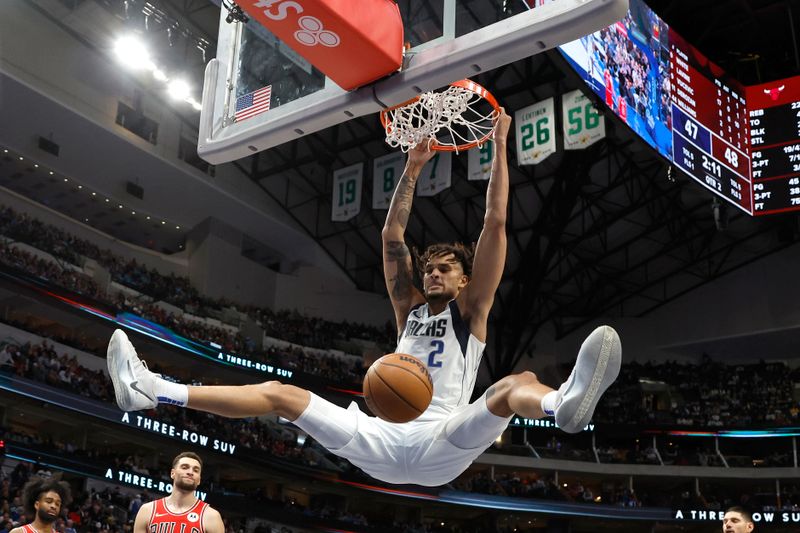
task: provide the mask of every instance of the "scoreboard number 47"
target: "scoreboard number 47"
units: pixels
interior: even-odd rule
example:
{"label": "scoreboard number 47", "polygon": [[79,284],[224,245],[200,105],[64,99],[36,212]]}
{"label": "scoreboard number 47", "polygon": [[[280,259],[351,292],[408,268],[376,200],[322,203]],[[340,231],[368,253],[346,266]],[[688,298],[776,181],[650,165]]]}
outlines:
{"label": "scoreboard number 47", "polygon": [[[729,165],[735,169],[738,169],[739,164],[738,153],[733,149],[727,146],[724,155],[724,156]],[[686,120],[684,124],[684,130],[688,137],[697,142],[697,137],[699,129],[697,124],[690,120]]]}

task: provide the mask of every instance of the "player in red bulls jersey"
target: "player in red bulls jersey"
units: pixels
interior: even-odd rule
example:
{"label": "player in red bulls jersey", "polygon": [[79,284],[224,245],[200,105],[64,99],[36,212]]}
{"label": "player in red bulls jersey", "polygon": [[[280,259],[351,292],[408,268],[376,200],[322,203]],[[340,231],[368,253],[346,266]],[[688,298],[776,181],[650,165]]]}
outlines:
{"label": "player in red bulls jersey", "polygon": [[134,533],[224,533],[224,526],[220,513],[195,496],[195,492],[201,481],[202,461],[198,455],[192,452],[183,452],[174,458],[170,475],[174,487],[170,496],[145,504],[140,508],[134,523]]}
{"label": "player in red bulls jersey", "polygon": [[52,533],[56,531],[53,526],[60,514],[62,505],[70,502],[70,487],[66,482],[50,479],[34,478],[26,484],[23,490],[23,498],[26,515],[33,517],[33,521],[26,525],[12,529],[9,533]]}

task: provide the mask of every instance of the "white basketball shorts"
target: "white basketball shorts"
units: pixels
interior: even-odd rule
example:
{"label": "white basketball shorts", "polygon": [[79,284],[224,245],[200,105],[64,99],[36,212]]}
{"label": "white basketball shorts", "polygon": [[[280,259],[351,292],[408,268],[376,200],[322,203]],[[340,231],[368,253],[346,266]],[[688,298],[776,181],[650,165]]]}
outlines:
{"label": "white basketball shorts", "polygon": [[471,404],[459,407],[441,418],[418,420],[402,424],[390,423],[363,413],[354,401],[346,410],[312,393],[308,408],[293,423],[336,455],[345,458],[371,476],[388,483],[438,486],[450,482],[465,470],[505,429],[511,417],[501,417],[489,412],[484,395]]}

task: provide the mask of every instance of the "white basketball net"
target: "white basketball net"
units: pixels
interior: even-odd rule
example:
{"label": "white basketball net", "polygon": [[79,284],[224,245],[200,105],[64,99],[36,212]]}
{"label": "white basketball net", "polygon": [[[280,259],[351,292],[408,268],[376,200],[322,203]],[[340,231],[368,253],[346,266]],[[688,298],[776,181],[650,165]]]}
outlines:
{"label": "white basketball net", "polygon": [[475,106],[484,99],[474,92],[460,87],[451,86],[443,92],[429,92],[421,94],[419,99],[409,104],[387,112],[386,141],[393,148],[399,147],[404,152],[423,142],[453,147],[457,152],[459,145],[481,141],[494,130],[492,118],[494,111],[490,104],[484,105],[489,111],[479,111]]}

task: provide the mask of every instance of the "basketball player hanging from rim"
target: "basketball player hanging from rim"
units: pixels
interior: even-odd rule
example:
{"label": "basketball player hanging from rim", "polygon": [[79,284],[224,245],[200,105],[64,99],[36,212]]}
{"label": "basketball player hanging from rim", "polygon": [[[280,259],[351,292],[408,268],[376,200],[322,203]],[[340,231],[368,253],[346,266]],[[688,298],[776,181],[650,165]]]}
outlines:
{"label": "basketball player hanging from rim", "polygon": [[[583,342],[571,375],[557,391],[541,383],[531,371],[503,377],[474,402],[469,404],[487,334],[487,320],[507,257],[505,226],[509,185],[505,146],[511,119],[502,109],[494,117],[494,159],[488,188],[484,226],[474,251],[460,245],[431,245],[422,256],[423,293],[412,285],[412,259],[404,239],[417,178],[434,153],[420,146],[410,151],[405,171],[395,191],[382,233],[385,278],[397,321],[399,340],[396,352],[414,355],[427,365],[433,380],[433,396],[430,406],[416,421],[397,425],[362,413],[354,402],[346,410],[306,390],[276,381],[244,386],[189,386],[168,382],[146,369],[122,330],[115,331],[108,348],[108,364],[119,406],[127,411],[153,408],[162,402],[235,418],[275,413],[291,421],[333,453],[345,458],[372,476],[388,483],[439,486],[456,478],[505,430],[512,414],[535,419],[552,414],[563,431],[578,432],[588,424],[601,395],[617,377],[621,362],[621,345],[616,333],[610,326],[599,327]],[[442,328],[413,327],[414,336],[406,326],[410,322],[446,324],[445,334],[434,339],[424,335]]]}

